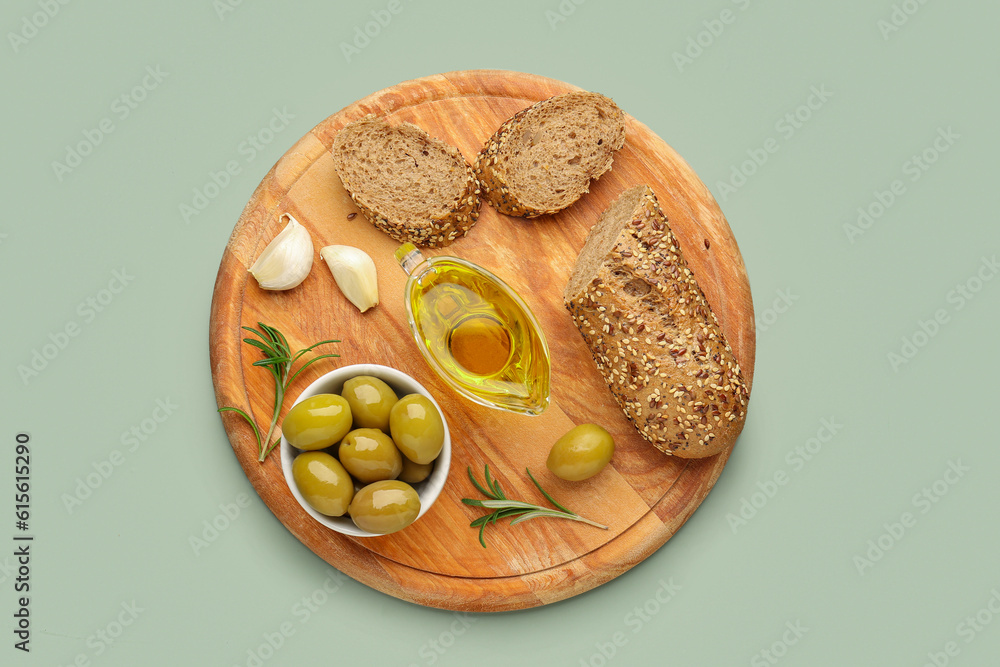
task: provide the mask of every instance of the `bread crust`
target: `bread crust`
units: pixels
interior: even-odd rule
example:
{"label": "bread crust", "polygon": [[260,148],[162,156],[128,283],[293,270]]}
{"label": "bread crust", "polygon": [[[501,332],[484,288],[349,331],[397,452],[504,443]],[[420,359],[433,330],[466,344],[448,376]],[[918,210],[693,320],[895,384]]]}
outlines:
{"label": "bread crust", "polygon": [[[619,406],[645,439],[665,453],[683,458],[700,458],[717,454],[731,447],[744,426],[750,394],[739,366],[715,316],[687,263],[651,188],[644,186],[640,201],[591,278],[577,294],[564,294],[565,303]],[[590,243],[599,222],[587,237]],[[573,274],[585,269],[578,263]]]}
{"label": "bread crust", "polygon": [[[399,242],[411,242],[419,246],[435,248],[446,246],[467,233],[477,220],[481,206],[480,189],[472,169],[456,147],[430,136],[426,131],[411,123],[391,125],[372,114],[346,125],[338,134],[332,149],[335,167],[347,192],[361,213],[377,228]],[[345,136],[344,131],[365,124],[388,128],[398,132],[416,132],[430,145],[445,151],[465,168],[464,190],[448,205],[448,212],[442,216],[429,218],[415,223],[392,219],[386,214],[377,210],[374,205],[367,197],[362,185],[354,183],[344,168],[346,158],[338,151],[340,138]]]}
{"label": "bread crust", "polygon": [[611,155],[603,167],[591,175],[591,179],[597,179],[611,168],[614,152],[622,148],[624,144],[624,115],[610,99],[598,94],[580,91],[548,98],[520,111],[505,121],[487,141],[473,164],[473,170],[479,182],[482,197],[488,201],[498,212],[507,215],[530,218],[553,214],[571,205],[576,199],[563,206],[556,208],[534,208],[519,200],[516,194],[512,193],[506,177],[506,168],[498,161],[498,154],[508,140],[512,135],[516,136],[522,122],[526,117],[544,107],[556,103],[568,95],[585,95],[598,97],[609,102],[620,118],[622,129],[611,145]]}

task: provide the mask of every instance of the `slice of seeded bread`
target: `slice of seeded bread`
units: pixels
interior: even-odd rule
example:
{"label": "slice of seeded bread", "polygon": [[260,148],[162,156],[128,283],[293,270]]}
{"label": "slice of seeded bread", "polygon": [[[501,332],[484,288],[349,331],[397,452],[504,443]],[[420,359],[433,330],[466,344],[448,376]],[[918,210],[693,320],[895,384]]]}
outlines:
{"label": "slice of seeded bread", "polygon": [[743,428],[750,396],[734,354],[683,255],[652,190],[647,185],[630,188],[608,207],[589,233],[564,293],[564,300],[617,402],[645,439],[664,452],[684,458],[699,458],[714,455],[730,447]]}
{"label": "slice of seeded bread", "polygon": [[466,233],[477,220],[481,203],[477,182],[470,167],[457,148],[432,137],[414,124],[391,125],[383,119],[370,115],[345,126],[336,136],[332,150],[335,168],[351,198],[372,224],[398,241],[429,247],[445,246]]}
{"label": "slice of seeded bread", "polygon": [[614,153],[625,144],[624,113],[609,98],[596,93],[580,91],[556,96],[539,102],[508,119],[486,143],[475,161],[474,169],[485,198],[502,214],[531,218],[554,213],[567,207],[588,191],[590,180],[598,178],[611,168]]}

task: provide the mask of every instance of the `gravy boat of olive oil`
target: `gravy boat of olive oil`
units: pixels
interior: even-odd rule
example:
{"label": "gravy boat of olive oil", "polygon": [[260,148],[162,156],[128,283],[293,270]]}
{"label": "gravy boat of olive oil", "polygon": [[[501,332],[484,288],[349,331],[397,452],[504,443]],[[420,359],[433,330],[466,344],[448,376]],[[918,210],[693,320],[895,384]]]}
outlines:
{"label": "gravy boat of olive oil", "polygon": [[538,415],[548,407],[550,388],[550,358],[547,344],[540,325],[528,306],[513,289],[498,277],[476,264],[454,256],[424,257],[413,244],[406,243],[396,250],[395,257],[409,277],[403,291],[408,319],[414,339],[431,368],[456,391],[466,398],[484,406],[523,414]]}

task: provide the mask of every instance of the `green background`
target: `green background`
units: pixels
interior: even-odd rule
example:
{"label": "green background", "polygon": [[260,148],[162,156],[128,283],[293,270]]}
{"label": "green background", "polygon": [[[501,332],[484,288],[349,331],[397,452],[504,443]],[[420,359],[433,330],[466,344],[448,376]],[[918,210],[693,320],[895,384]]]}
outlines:
{"label": "green background", "polygon": [[[922,664],[992,665],[1000,648],[1000,618],[986,605],[1000,588],[996,428],[1000,280],[976,282],[1000,249],[997,173],[997,3],[976,1],[705,2],[435,2],[412,0],[350,62],[341,49],[389,2],[320,3],[210,2],[54,2],[48,19],[37,1],[17,0],[2,5],[0,67],[3,82],[2,177],[6,213],[0,221],[0,278],[5,321],[0,344],[0,617],[0,664],[69,665],[80,656],[94,665],[239,665],[286,621],[295,631],[263,665],[329,664],[342,658],[361,665],[739,665],[918,665]],[[747,426],[718,484],[694,516],[667,545],[631,571],[592,592],[538,610],[467,618],[398,601],[348,579],[306,619],[294,607],[335,572],[292,537],[259,500],[235,460],[215,409],[207,346],[210,296],[223,247],[245,202],[274,161],[315,124],[359,97],[410,78],[474,67],[534,72],[607,94],[680,151],[717,196],[738,240],[750,275],[758,318],[756,379]],[[12,558],[14,436],[20,431],[32,437],[32,652],[14,651]],[[231,159],[243,170],[189,223],[178,210]],[[252,500],[213,543],[196,555],[188,540],[243,493]],[[107,117],[115,127],[71,173],[57,175],[52,165]],[[38,375],[24,379],[18,370],[71,322],[81,328]],[[124,459],[78,507],[62,501],[116,449]],[[238,146],[268,124],[275,107],[295,116],[252,160]],[[178,407],[132,452],[120,437],[152,416],[158,398]],[[844,231],[898,179],[902,194],[860,235]],[[166,75],[125,118],[115,100],[141,83],[148,65]],[[94,638],[132,601],[143,610],[111,647]],[[98,313],[86,307],[121,269],[135,278]],[[806,462],[793,452],[821,433],[828,441]],[[667,604],[650,603],[661,581],[681,587]],[[762,165],[741,166],[771,138],[777,147]],[[761,505],[745,524],[733,523],[745,500]],[[889,549],[870,565],[859,562],[880,541]],[[813,86],[832,95],[804,111]],[[733,168],[755,172],[732,192]],[[946,153],[934,149],[935,137],[952,129]],[[925,153],[934,163],[914,173],[911,159]],[[783,117],[809,117],[790,133]],[[831,440],[821,419],[841,425]],[[656,610],[637,623],[634,607]],[[969,299],[952,290],[968,283]],[[679,66],[675,54],[696,55]],[[941,309],[944,324],[928,325]]]}

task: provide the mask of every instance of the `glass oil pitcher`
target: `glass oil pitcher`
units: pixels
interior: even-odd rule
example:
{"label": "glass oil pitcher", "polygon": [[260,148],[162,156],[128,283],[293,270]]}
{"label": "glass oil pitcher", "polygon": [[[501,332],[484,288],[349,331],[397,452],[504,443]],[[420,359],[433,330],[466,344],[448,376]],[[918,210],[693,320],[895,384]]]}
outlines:
{"label": "glass oil pitcher", "polygon": [[421,352],[430,365],[449,385],[466,398],[488,407],[533,415],[539,415],[549,404],[550,361],[548,348],[540,326],[529,308],[513,289],[496,276],[474,263],[452,256],[424,257],[413,244],[407,243],[396,250],[395,257],[409,277],[403,292],[412,333]]}

